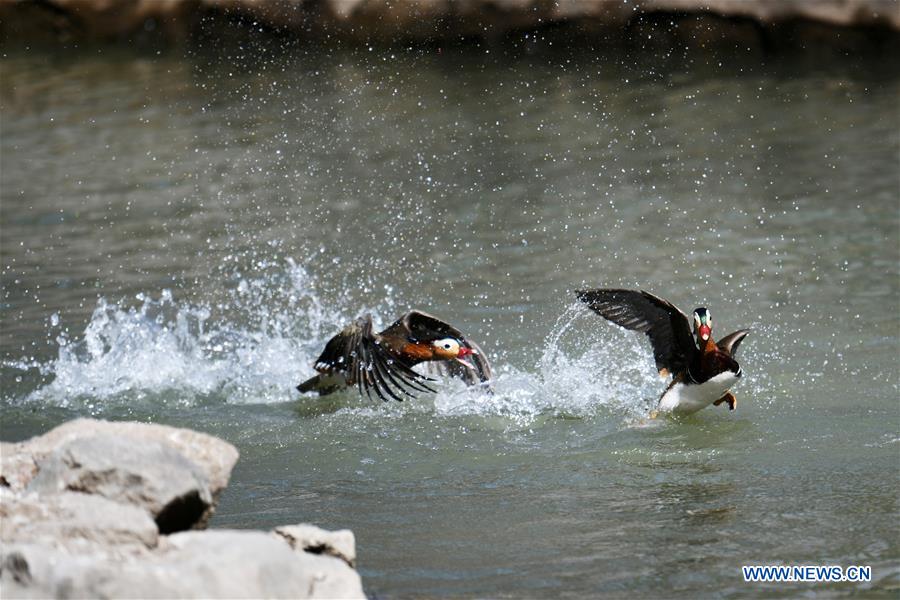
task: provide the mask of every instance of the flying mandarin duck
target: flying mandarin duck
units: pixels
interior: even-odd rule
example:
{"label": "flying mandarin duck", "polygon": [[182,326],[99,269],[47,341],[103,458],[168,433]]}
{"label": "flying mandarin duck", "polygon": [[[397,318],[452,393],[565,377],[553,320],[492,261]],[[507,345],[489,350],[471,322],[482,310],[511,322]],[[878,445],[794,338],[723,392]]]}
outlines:
{"label": "flying mandarin duck", "polygon": [[320,395],[326,395],[348,387],[357,387],[360,394],[370,397],[372,391],[383,400],[391,399],[402,401],[404,396],[411,397],[417,392],[436,392],[428,383],[435,380],[412,369],[419,364],[425,362],[428,374],[445,375],[459,378],[471,385],[482,385],[490,392],[491,367],[481,349],[454,327],[436,317],[413,309],[383,331],[376,333],[371,315],[366,313],[329,340],[313,367],[319,373],[296,387],[301,392],[316,392]]}
{"label": "flying mandarin duck", "polygon": [[707,308],[697,308],[693,313],[693,334],[689,318],[670,302],[644,291],[619,289],[576,290],[577,298],[598,314],[610,321],[627,329],[645,333],[651,342],[658,371],[663,378],[672,375],[671,382],[660,398],[657,411],[678,414],[692,414],[711,404],[718,405],[726,403],[732,411],[736,405],[736,398],[729,390],[742,377],[742,369],[733,356],[750,330],[742,329],[725,336],[717,344],[712,337],[712,318]]}

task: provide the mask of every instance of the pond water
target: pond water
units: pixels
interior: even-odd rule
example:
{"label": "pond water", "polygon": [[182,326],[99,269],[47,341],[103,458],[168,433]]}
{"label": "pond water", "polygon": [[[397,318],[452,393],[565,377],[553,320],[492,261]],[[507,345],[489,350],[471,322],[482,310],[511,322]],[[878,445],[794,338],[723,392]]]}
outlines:
{"label": "pond water", "polygon": [[[872,565],[872,584],[793,584],[790,594],[895,593],[900,585],[900,399],[900,293],[899,72],[896,61],[776,64],[611,58],[590,52],[505,52],[502,48],[252,51],[235,46],[211,53],[10,52],[0,60],[2,113],[2,333],[2,439],[20,440],[78,416],[159,422],[210,432],[236,444],[242,455],[211,526],[257,529],[304,521],[355,531],[365,589],[376,596],[772,596],[787,588],[742,582],[741,564]],[[413,307],[450,320],[484,347],[494,366],[496,395],[480,396],[455,381],[403,404],[368,401],[350,393],[317,400],[294,391],[327,339],[358,314],[370,310],[383,325]],[[686,311],[703,304],[713,312],[715,337],[746,326],[737,411],[711,407],[688,419],[645,419],[662,389],[646,341],[574,305],[573,289],[585,286],[641,287],[670,299]]]}

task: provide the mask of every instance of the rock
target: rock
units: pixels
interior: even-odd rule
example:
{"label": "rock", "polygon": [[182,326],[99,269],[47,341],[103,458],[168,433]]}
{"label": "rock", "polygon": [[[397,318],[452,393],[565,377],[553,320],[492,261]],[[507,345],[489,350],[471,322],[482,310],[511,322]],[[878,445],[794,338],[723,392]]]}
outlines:
{"label": "rock", "polygon": [[3,544],[0,550],[0,592],[3,598],[63,598],[100,597],[84,590],[95,589],[97,579],[111,576],[117,565],[123,567],[132,564],[148,564],[148,558],[140,562],[134,557],[103,551],[100,547],[91,546],[81,549],[25,543]]}
{"label": "rock", "polygon": [[345,561],[349,566],[354,567],[356,559],[355,537],[352,531],[348,530],[328,531],[310,524],[278,526],[272,532],[285,539],[291,547],[298,551],[316,554],[325,554],[339,558]]}
{"label": "rock", "polygon": [[0,487],[10,488],[14,490],[23,490],[36,474],[38,469],[32,453],[20,451],[20,444],[14,444],[0,441]]}
{"label": "rock", "polygon": [[139,503],[151,513],[164,533],[204,526],[212,514],[219,494],[225,487],[238,456],[236,448],[220,439],[190,430],[152,424],[79,419],[64,424],[41,436],[16,444],[3,444],[0,465],[0,483],[15,491],[26,489],[43,493],[65,490],[72,490],[98,494],[127,503]]}
{"label": "rock", "polygon": [[169,548],[164,561],[188,572],[201,573],[213,563],[228,575],[212,593],[221,597],[234,595],[246,597],[323,598],[364,598],[360,576],[342,560],[329,556],[295,552],[285,541],[267,533],[238,531],[209,531],[205,532],[185,532],[168,537]]}
{"label": "rock", "polygon": [[158,542],[158,532],[156,524],[146,511],[138,507],[121,504],[99,496],[71,492],[42,496],[35,494],[18,495],[5,491],[0,494],[0,539],[5,544],[17,542],[38,543],[53,547],[70,547],[82,551],[89,547],[102,548],[113,546],[138,546],[137,550],[156,547]]}
{"label": "rock", "polygon": [[214,496],[225,487],[238,452],[229,444],[212,437],[187,430],[148,424],[77,420],[20,444],[3,444],[0,483],[0,598],[96,597],[149,598],[193,597],[216,598],[365,598],[360,578],[352,566],[356,559],[354,534],[346,530],[329,532],[307,524],[283,526],[272,532],[219,530],[165,533],[201,524],[211,510]]}
{"label": "rock", "polygon": [[[550,2],[531,0],[161,0],[45,0],[36,3],[23,0],[0,0],[0,37],[33,43],[42,40],[50,42],[136,40],[161,37],[168,40],[181,40],[215,31],[216,23],[245,22],[256,35],[263,28],[304,38],[332,37],[360,41],[378,39],[389,42],[456,40],[463,38],[496,38],[519,31],[567,24],[593,32],[602,31],[604,43],[629,43],[633,25],[647,19],[666,31],[679,28],[677,23],[698,17],[714,36],[746,35],[742,24],[750,20],[765,37],[786,38],[808,31],[804,23],[833,28],[865,28],[900,32],[900,13],[894,0],[634,0],[557,0]],[[676,34],[674,38],[682,42],[687,38]],[[691,27],[685,27],[685,36],[691,35]],[[837,43],[838,34],[829,36]]]}
{"label": "rock", "polygon": [[53,551],[43,554],[30,545],[4,547],[0,561],[4,596],[37,597],[41,595],[55,597],[156,598],[365,598],[359,575],[342,560],[328,556],[294,552],[282,539],[263,532],[221,530],[217,531],[185,532],[168,536],[152,556],[138,560],[108,560],[104,558],[88,561],[82,556]]}
{"label": "rock", "polygon": [[231,471],[239,456],[237,449],[225,441],[203,433],[161,425],[130,422],[114,422],[86,419],[78,419],[66,423],[41,436],[15,444],[4,443],[0,449],[2,456],[0,463],[0,482],[14,490],[23,490],[37,473],[37,464],[45,459],[58,448],[73,440],[98,436],[114,436],[138,444],[147,440],[162,443],[177,451],[199,467],[209,484],[210,491],[215,499],[227,485]]}
{"label": "rock", "polygon": [[161,533],[180,531],[204,525],[212,509],[213,501],[206,476],[198,466],[172,447],[152,439],[135,442],[128,438],[109,435],[75,438],[65,443],[38,464],[38,473],[27,487],[28,491],[46,495],[69,491],[98,495],[120,503],[144,508],[152,515]]}

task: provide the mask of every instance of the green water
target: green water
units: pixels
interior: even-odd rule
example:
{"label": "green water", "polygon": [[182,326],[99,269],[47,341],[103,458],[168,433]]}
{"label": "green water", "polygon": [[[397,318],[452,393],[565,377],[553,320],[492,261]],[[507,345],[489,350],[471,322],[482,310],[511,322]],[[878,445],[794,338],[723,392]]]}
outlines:
{"label": "green water", "polygon": [[[365,589],[378,597],[509,596],[729,597],[895,595],[900,587],[900,407],[897,370],[900,333],[899,79],[896,61],[831,64],[727,64],[602,57],[588,51],[506,55],[501,49],[260,52],[230,48],[219,54],[139,56],[92,51],[66,57],[20,51],[0,58],[0,121],[2,438],[20,440],[77,416],[161,422],[210,432],[235,444],[242,453],[212,527],[256,528],[303,521],[355,531]],[[364,309],[385,323],[414,306],[455,323],[488,350],[497,377],[491,398],[446,381],[437,395],[383,405],[347,394],[323,400],[299,397],[292,387],[307,376],[325,340]],[[684,310],[708,305],[720,336],[743,326],[754,330],[742,347],[737,411],[711,407],[684,421],[644,419],[661,391],[645,341],[575,307],[571,290],[583,286],[643,287],[672,300]],[[744,584],[741,564],[872,565],[872,584]]]}

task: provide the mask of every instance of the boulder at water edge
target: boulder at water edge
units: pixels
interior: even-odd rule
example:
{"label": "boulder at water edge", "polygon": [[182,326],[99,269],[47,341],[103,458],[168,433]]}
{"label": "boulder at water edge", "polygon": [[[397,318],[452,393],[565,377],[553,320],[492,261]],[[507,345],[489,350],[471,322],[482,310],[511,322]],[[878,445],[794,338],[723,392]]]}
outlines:
{"label": "boulder at water edge", "polygon": [[329,532],[307,524],[282,526],[271,532],[219,530],[202,531],[239,455],[234,447],[218,438],[184,429],[140,423],[118,423],[81,419],[63,425],[41,436],[16,444],[0,443],[0,598],[89,597],[180,598],[364,598],[361,580],[354,567],[356,557],[354,536],[350,531]]}

